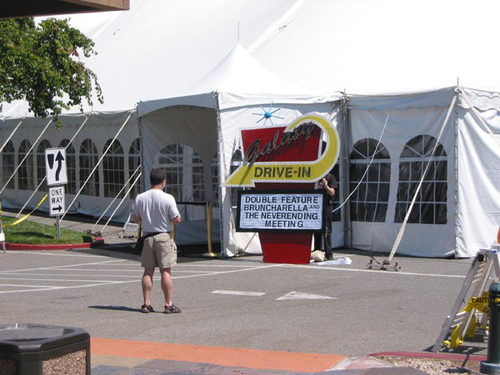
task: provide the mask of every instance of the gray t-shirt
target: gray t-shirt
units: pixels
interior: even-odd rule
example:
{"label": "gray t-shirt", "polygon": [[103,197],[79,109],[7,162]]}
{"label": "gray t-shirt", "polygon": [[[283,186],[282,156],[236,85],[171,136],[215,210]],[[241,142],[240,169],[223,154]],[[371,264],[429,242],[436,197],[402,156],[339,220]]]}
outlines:
{"label": "gray t-shirt", "polygon": [[161,232],[170,232],[172,228],[171,221],[176,218],[179,214],[174,197],[158,189],[151,189],[138,195],[135,200],[133,208],[133,212],[141,216],[141,221],[142,231],[146,233]]}

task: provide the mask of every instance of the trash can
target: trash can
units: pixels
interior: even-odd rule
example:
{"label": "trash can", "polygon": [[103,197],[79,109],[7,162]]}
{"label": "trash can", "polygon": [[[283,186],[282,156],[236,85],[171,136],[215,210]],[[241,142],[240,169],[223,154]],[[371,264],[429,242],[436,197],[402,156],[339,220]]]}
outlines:
{"label": "trash can", "polygon": [[0,375],[90,375],[91,371],[90,360],[90,336],[84,329],[36,324],[9,324],[0,326]]}

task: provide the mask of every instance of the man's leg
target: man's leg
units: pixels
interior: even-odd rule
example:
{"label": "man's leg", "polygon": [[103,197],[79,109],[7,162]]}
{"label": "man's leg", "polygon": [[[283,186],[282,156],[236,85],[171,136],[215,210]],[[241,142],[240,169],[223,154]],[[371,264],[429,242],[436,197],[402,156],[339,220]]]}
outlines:
{"label": "man's leg", "polygon": [[144,305],[149,306],[151,305],[151,293],[153,285],[153,277],[155,269],[154,267],[152,268],[146,268],[144,269],[144,273],[142,279],[142,289],[143,293]]}
{"label": "man's leg", "polygon": [[333,254],[331,237],[332,233],[332,209],[329,205],[328,208],[326,216],[326,229],[324,233],[324,248],[327,261],[328,260],[333,260]]}
{"label": "man's leg", "polygon": [[162,268],[160,269],[161,277],[161,285],[163,293],[164,293],[165,303],[166,306],[171,306],[172,304],[172,300],[173,284],[171,276],[171,268]]}

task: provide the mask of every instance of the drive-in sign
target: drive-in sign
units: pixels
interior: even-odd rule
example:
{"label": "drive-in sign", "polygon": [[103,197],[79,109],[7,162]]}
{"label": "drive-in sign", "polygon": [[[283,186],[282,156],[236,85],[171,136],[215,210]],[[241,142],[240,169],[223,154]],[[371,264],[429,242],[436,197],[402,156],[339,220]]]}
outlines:
{"label": "drive-in sign", "polygon": [[49,187],[49,206],[50,216],[57,216],[62,215],[65,211],[65,200],[64,195],[65,191],[64,186],[59,186],[57,187]]}
{"label": "drive-in sign", "polygon": [[67,184],[67,176],[66,157],[66,153],[64,148],[51,148],[45,150],[46,171],[47,177],[47,186]]}

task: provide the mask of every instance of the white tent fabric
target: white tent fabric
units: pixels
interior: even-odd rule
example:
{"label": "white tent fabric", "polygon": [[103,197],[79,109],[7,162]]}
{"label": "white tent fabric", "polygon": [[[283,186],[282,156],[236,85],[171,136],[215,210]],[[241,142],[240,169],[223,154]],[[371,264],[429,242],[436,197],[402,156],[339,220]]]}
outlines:
{"label": "white tent fabric", "polygon": [[[401,224],[394,221],[400,174],[400,156],[406,143],[416,136],[423,134],[438,137],[454,91],[448,89],[443,91],[388,97],[358,98],[353,96],[349,101],[350,126],[352,143],[349,148],[362,139],[371,138],[377,140],[381,139],[381,143],[387,150],[390,156],[390,187],[387,213],[383,222],[375,222],[353,221],[352,226],[352,247],[379,252],[388,252],[392,248]],[[410,255],[434,257],[452,256],[455,252],[454,235],[454,194],[448,194],[447,208],[447,223],[442,225],[411,224],[407,226],[398,253]],[[447,125],[440,141],[449,156],[446,180],[449,192],[455,191],[454,130],[453,122]],[[387,127],[382,137],[382,129],[388,118]],[[421,246],[424,238],[426,239],[425,246]]]}
{"label": "white tent fabric", "polygon": [[[69,180],[78,187],[84,183],[82,172],[85,156],[89,156],[88,150],[82,150],[84,142],[89,139],[97,152],[91,156],[97,160],[103,155],[107,142],[111,141],[130,114],[130,110],[113,112],[71,115],[63,115],[59,118],[64,123],[59,131],[53,122],[38,143],[34,144],[42,129],[51,119],[33,118],[25,118],[11,140],[14,152],[12,161],[16,167],[21,161],[24,155],[20,149],[21,143],[35,146],[29,156],[29,160],[25,161],[27,175],[23,178],[25,186],[19,186],[19,172],[2,194],[2,203],[5,208],[19,209],[28,201],[34,189],[45,175],[45,165],[44,152],[39,152],[39,146],[44,142],[48,142],[51,147],[64,147],[62,142],[71,140],[88,115],[88,120],[71,145],[75,151],[68,156],[73,158],[74,162],[67,163]],[[80,195],[70,209],[70,213],[77,213],[98,217],[110,203],[114,197],[104,192],[109,190],[115,191],[110,186],[118,182],[106,178],[102,164],[95,174],[97,183],[89,190]],[[134,113],[115,142],[124,152],[114,157],[119,157],[122,162],[120,170],[120,161],[112,164],[124,175],[129,175],[129,151],[133,142],[139,139],[137,119]],[[1,139],[7,139],[21,119],[17,118],[9,118],[0,120],[0,131]],[[119,221],[126,221],[131,208],[131,199],[126,199],[113,219]],[[0,163],[2,167],[2,188],[10,176],[7,164],[7,157],[4,150]],[[48,191],[44,185],[34,196],[26,208],[34,208]],[[66,184],[66,205],[70,204],[77,191],[70,191]],[[39,209],[49,212],[49,204],[47,199]],[[111,211],[104,217],[109,217]]]}
{"label": "white tent fabric", "polygon": [[491,93],[474,90],[462,90],[472,105],[478,110],[479,114],[493,135],[481,125],[481,121],[471,110],[467,102],[463,100],[460,101],[458,111],[457,136],[457,164],[458,170],[457,181],[458,187],[456,215],[456,247],[458,256],[472,256],[478,248],[488,248],[495,240],[495,236],[500,224],[500,95],[496,93]]}
{"label": "white tent fabric", "polygon": [[[481,248],[489,248],[494,241],[500,218],[499,185],[500,141],[499,94],[467,89],[456,90],[452,88],[435,91],[400,95],[373,97],[350,97],[349,109],[351,137],[350,150],[358,140],[369,137],[379,139],[384,123],[388,117],[388,125],[381,141],[390,154],[391,179],[387,214],[383,222],[375,223],[356,221],[352,222],[352,247],[386,253],[391,249],[401,225],[394,221],[400,174],[401,155],[406,142],[419,134],[437,137],[443,125],[444,118],[453,96],[457,94],[459,99],[454,109],[454,114],[446,124],[439,142],[446,152],[447,172],[447,213],[446,223],[436,224],[409,224],[404,233],[398,253],[415,256],[434,257],[471,257]],[[465,96],[478,111],[493,135],[485,129],[466,101]]]}
{"label": "white tent fabric", "polygon": [[[485,90],[461,89],[451,118],[445,126],[440,143],[446,153],[446,223],[408,223],[398,253],[420,256],[472,256],[481,247],[489,246],[499,223],[498,176],[500,94],[491,91],[500,88],[496,72],[495,26],[500,4],[494,0],[477,0],[472,8],[466,0],[423,1],[412,5],[394,0],[371,1],[279,0],[216,0],[212,1],[132,0],[130,12],[73,15],[71,22],[93,38],[98,55],[84,62],[98,75],[106,102],[85,110],[94,112],[85,132],[76,141],[79,145],[87,136],[94,141],[101,156],[105,143],[121,125],[119,118],[137,105],[137,112],[129,128],[118,138],[125,151],[138,136],[141,124],[145,181],[149,167],[166,164],[161,152],[165,147],[176,144],[188,145],[202,160],[205,198],[218,200],[223,210],[213,210],[216,222],[222,215],[221,240],[228,255],[243,251],[259,251],[254,235],[233,232],[229,192],[223,190],[214,198],[214,169],[218,169],[218,184],[228,176],[233,152],[240,146],[239,129],[254,126],[265,109],[280,108],[274,125],[286,124],[297,116],[313,111],[331,117],[341,136],[344,156],[340,162],[340,198],[343,203],[353,186],[349,169],[357,162],[347,159],[357,142],[369,138],[378,141],[388,115],[388,125],[381,141],[390,156],[390,185],[384,221],[371,222],[356,220],[347,221],[353,202],[347,202],[342,211],[342,221],[334,223],[334,243],[388,253],[401,226],[395,219],[398,202],[401,155],[408,141],[419,136],[437,137],[456,90],[435,88],[465,85]],[[189,219],[179,229],[180,244],[204,242],[203,207],[191,207],[182,214]],[[25,102],[3,106],[1,134],[4,140],[20,118],[27,114]],[[81,199],[78,212],[99,216],[110,198],[104,197],[102,185],[98,195]],[[49,120],[27,119],[28,126],[13,138],[16,152],[24,138],[33,141],[40,126]],[[3,204],[19,207],[30,193],[7,188]],[[53,146],[63,138],[70,138],[76,123],[49,135]],[[128,201],[117,217],[125,220],[130,205]],[[343,97],[335,92],[343,90],[357,94]],[[476,111],[494,135],[486,130]],[[194,177],[185,176],[187,187]],[[217,221],[213,232],[220,231]],[[466,94],[475,110],[465,100]],[[103,171],[98,169],[102,183]]]}

